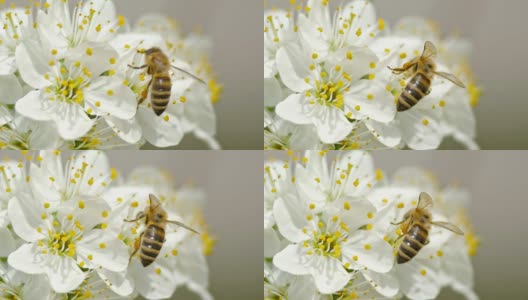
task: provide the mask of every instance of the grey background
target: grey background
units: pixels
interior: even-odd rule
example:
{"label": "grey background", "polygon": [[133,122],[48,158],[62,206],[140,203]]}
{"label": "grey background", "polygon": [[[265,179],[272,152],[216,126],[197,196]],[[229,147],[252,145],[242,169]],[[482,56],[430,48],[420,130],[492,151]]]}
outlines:
{"label": "grey background", "polygon": [[[432,19],[437,22],[444,33],[457,32],[473,41],[474,52],[471,64],[479,83],[484,88],[480,103],[475,109],[477,120],[477,141],[482,149],[528,149],[528,141],[526,137],[528,101],[526,95],[528,60],[525,55],[528,51],[528,38],[526,34],[526,12],[528,8],[528,1],[518,0],[497,1],[493,0],[392,0],[374,0],[378,16],[383,18],[392,25],[403,16],[421,16]],[[285,8],[289,7],[287,0],[268,0],[268,7],[274,5]],[[452,148],[452,144],[448,142],[442,146]],[[335,5],[349,1],[333,1]]]}
{"label": "grey background", "polygon": [[[263,122],[262,103],[263,99],[262,74],[262,57],[263,53],[262,26],[262,5],[260,1],[220,0],[113,0],[117,8],[117,13],[123,15],[133,24],[144,13],[163,13],[179,21],[185,32],[189,32],[196,28],[201,28],[203,33],[212,39],[213,47],[211,58],[213,69],[217,74],[219,82],[225,87],[219,101],[215,106],[217,117],[217,135],[223,149],[262,149],[263,132],[262,127]],[[189,135],[175,149],[206,149],[206,145]],[[20,5],[27,5],[27,0],[6,1]],[[78,1],[69,0],[72,4]]]}
{"label": "grey background", "polygon": [[[470,211],[475,230],[481,239],[481,244],[473,261],[475,276],[476,290],[481,300],[493,300],[497,299],[514,300],[528,299],[528,291],[524,285],[526,280],[528,242],[526,236],[528,203],[526,189],[526,171],[528,167],[528,151],[375,151],[373,154],[375,166],[383,170],[386,177],[391,177],[397,169],[406,166],[417,166],[433,172],[443,186],[454,182],[468,189],[472,195],[472,205]],[[443,290],[438,300],[461,300],[465,298],[447,290]],[[268,153],[264,156],[284,159],[286,155],[282,152]],[[330,154],[333,159],[337,154],[337,150]]]}
{"label": "grey background", "polygon": [[[252,299],[262,299],[263,249],[263,235],[262,231],[263,217],[263,181],[262,176],[263,164],[261,151],[134,151],[124,150],[122,151],[107,151],[111,167],[118,169],[120,178],[125,178],[134,168],[142,166],[153,166],[166,171],[173,176],[175,186],[191,182],[205,191],[207,198],[204,214],[212,235],[217,239],[212,255],[207,257],[209,268],[210,291],[215,300]],[[200,298],[181,287],[171,299],[199,300]],[[20,151],[0,151],[0,159],[20,159]],[[62,153],[63,162],[72,154],[70,150]]]}

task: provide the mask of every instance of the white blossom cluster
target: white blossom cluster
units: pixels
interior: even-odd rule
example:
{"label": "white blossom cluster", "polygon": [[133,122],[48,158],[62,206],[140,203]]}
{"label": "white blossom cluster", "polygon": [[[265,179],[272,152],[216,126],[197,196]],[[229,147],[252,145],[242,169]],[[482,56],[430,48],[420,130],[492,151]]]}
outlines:
{"label": "white blossom cluster", "polygon": [[[454,186],[440,187],[431,174],[419,168],[405,167],[396,172],[391,180],[386,178],[381,170],[374,168],[373,159],[368,153],[357,150],[341,154],[329,164],[326,151],[308,151],[301,158],[293,155],[290,161],[272,160],[265,162],[264,244],[264,299],[314,300],[359,299],[435,299],[443,287],[450,287],[470,300],[479,299],[473,289],[473,270],[470,257],[475,254],[479,241],[475,235],[467,214],[470,198],[469,191]],[[397,238],[403,234],[401,226],[390,224],[400,222],[408,211],[416,206],[420,192],[427,192],[433,199],[434,205],[431,210],[433,221],[448,221],[460,227],[465,232],[464,237],[433,225],[429,233],[429,243],[422,247],[416,256],[406,263],[397,264],[395,256],[399,246]]]}
{"label": "white blossom cluster", "polygon": [[[47,0],[43,1],[32,1],[25,7],[14,6],[0,10],[0,149],[38,150],[43,149],[83,149],[138,148],[147,142],[157,147],[166,147],[178,145],[185,134],[191,133],[208,144],[212,148],[220,148],[214,137],[216,133],[216,119],[213,103],[217,101],[222,87],[216,83],[208,57],[210,43],[207,37],[197,34],[184,35],[175,21],[162,15],[146,15],[140,18],[135,26],[129,26],[124,16],[117,15],[113,0],[70,1],[66,0]],[[168,107],[162,115],[158,116],[151,109],[150,92],[144,101],[140,101],[151,79],[146,68],[138,70],[128,66],[141,66],[145,64],[144,50],[158,46],[169,58],[171,64],[204,80],[205,84],[177,70],[170,71],[172,90]]]}
{"label": "white blossom cluster", "polygon": [[[25,152],[22,160],[0,162],[0,299],[46,299],[50,300],[81,299],[133,299],[140,295],[147,299],[166,299],[171,297],[176,289],[185,286],[205,300],[213,299],[208,290],[208,267],[205,256],[212,251],[213,242],[202,214],[205,198],[202,190],[185,186],[177,189],[172,186],[168,175],[153,167],[136,168],[128,178],[121,178],[115,168],[110,168],[107,156],[102,152],[91,150],[76,153],[64,162],[59,151],[43,151],[34,155]],[[165,239],[159,255],[151,265],[143,267],[137,255],[129,261],[140,235],[145,229],[144,220],[135,222],[124,222],[134,218],[149,205],[149,194],[157,195],[170,219],[185,223],[201,233],[196,234],[171,224],[167,224]]]}
{"label": "white blossom cluster", "polygon": [[[469,149],[479,148],[475,142],[475,119],[472,107],[477,103],[480,91],[475,85],[468,63],[471,53],[471,45],[467,40],[454,36],[442,37],[434,24],[422,18],[413,17],[401,19],[391,30],[382,18],[377,19],[374,6],[370,0],[352,0],[332,11],[329,0],[290,1],[293,5],[290,11],[273,8],[264,12],[264,143],[266,149],[373,149],[388,148],[437,149],[445,137],[450,136]],[[396,76],[388,67],[399,68],[412,59],[421,56],[426,41],[431,41],[439,51],[436,58],[437,70],[453,74],[465,84],[466,88],[459,87],[439,76],[434,76],[429,93],[409,110],[398,112],[396,108],[397,99],[412,77],[412,72]]]}

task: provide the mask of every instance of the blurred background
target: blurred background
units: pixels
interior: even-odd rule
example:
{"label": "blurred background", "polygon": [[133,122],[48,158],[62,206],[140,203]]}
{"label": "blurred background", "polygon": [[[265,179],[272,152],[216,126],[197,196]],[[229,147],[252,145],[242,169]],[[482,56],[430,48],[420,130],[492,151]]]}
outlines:
{"label": "blurred background", "polygon": [[[114,0],[119,15],[125,16],[128,21],[133,24],[144,14],[153,13],[161,13],[169,16],[177,20],[186,34],[198,28],[212,40],[212,51],[210,60],[219,82],[224,88],[215,109],[217,118],[217,137],[223,149],[262,149],[262,126],[263,122],[262,105],[263,98],[262,75],[262,56],[263,50],[261,13],[262,9],[261,2],[255,1],[224,0],[220,1],[212,0],[175,1],[171,0]],[[175,149],[206,149],[206,145],[190,135],[186,135],[183,141]],[[28,4],[27,0],[0,1],[24,6]],[[77,0],[70,0],[70,3],[77,3]]]}
{"label": "blurred background", "polygon": [[[518,0],[499,1],[493,0],[424,0],[374,0],[378,16],[384,18],[391,26],[404,16],[422,16],[436,21],[444,33],[459,33],[470,40],[474,46],[471,64],[478,83],[483,89],[479,104],[475,109],[477,121],[477,142],[482,149],[528,149],[528,140],[527,136],[528,120],[525,115],[528,110],[528,101],[525,92],[527,82],[525,72],[528,68],[528,60],[524,58],[528,50],[528,42],[524,22],[528,8],[528,1]],[[288,0],[267,0],[268,6],[289,7]],[[453,149],[454,145],[448,141],[441,147]],[[335,5],[349,1],[333,1]]]}
{"label": "blurred background", "polygon": [[[442,186],[455,183],[468,189],[472,196],[472,203],[470,213],[476,233],[482,240],[476,256],[472,257],[475,274],[475,289],[481,300],[503,299],[508,300],[528,300],[528,290],[524,286],[528,264],[526,257],[528,246],[526,236],[528,203],[526,189],[526,171],[528,167],[528,151],[374,151],[373,155],[376,168],[382,169],[386,178],[391,178],[395,171],[402,167],[415,166],[431,171],[435,175]],[[463,297],[444,288],[438,300],[463,300]],[[286,158],[286,152],[267,152],[265,158]],[[329,154],[331,158],[336,158],[338,151]]]}

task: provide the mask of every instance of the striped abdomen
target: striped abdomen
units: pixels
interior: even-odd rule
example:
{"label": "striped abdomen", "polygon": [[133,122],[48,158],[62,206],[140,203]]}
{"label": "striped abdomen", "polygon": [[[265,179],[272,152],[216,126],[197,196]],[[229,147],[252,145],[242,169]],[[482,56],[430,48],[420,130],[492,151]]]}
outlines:
{"label": "striped abdomen", "polygon": [[428,234],[430,227],[430,223],[428,222],[425,224],[421,222],[414,222],[405,236],[399,247],[397,257],[397,263],[400,264],[405,263],[411,260],[420,250],[427,242],[428,238]]}
{"label": "striped abdomen", "polygon": [[166,109],[168,105],[170,100],[172,83],[168,72],[166,73],[158,73],[154,74],[152,78],[151,95],[151,102],[153,110],[157,116],[162,114]]}
{"label": "striped abdomen", "polygon": [[165,230],[161,227],[154,224],[149,224],[145,230],[141,243],[140,254],[141,263],[145,267],[151,264],[156,258],[159,254],[165,239]]}
{"label": "striped abdomen", "polygon": [[408,83],[398,98],[397,109],[398,112],[405,111],[409,109],[418,103],[428,92],[431,84],[431,80],[427,76],[422,73],[418,72]]}

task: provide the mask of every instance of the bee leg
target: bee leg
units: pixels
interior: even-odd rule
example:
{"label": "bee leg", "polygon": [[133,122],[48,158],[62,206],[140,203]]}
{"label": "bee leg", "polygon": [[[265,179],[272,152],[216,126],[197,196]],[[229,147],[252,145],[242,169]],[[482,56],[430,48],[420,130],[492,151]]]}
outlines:
{"label": "bee leg", "polygon": [[131,220],[125,219],[122,221],[129,222],[135,222],[140,220],[144,218],[145,216],[146,215],[142,212],[139,212],[136,217],[136,219]]}
{"label": "bee leg", "polygon": [[405,236],[405,234],[400,235],[396,240],[395,240],[393,244],[396,244],[399,240]]}
{"label": "bee leg", "polygon": [[426,95],[429,95],[431,91],[431,89],[428,89],[426,93]]}
{"label": "bee leg", "polygon": [[147,67],[149,66],[145,64],[146,65],[139,66],[139,67],[128,64],[128,67],[135,69],[143,69]]}
{"label": "bee leg", "polygon": [[395,223],[391,222],[391,225],[400,225],[406,221],[406,219],[402,220],[401,222],[397,223]]}
{"label": "bee leg", "polygon": [[135,248],[133,252],[130,256],[129,259],[129,264],[131,260],[138,251],[139,251],[140,247],[140,243],[143,236],[144,232],[142,232],[138,239],[136,239],[134,247]]}
{"label": "bee leg", "polygon": [[146,88],[142,91],[140,100],[138,102],[138,106],[144,102],[144,101],[148,96],[148,92],[150,88],[152,81],[153,80],[150,80]]}

